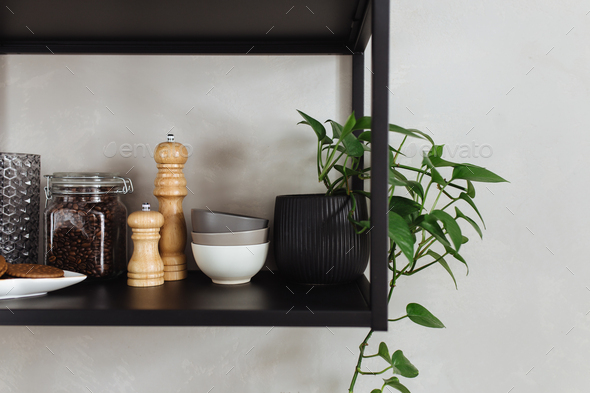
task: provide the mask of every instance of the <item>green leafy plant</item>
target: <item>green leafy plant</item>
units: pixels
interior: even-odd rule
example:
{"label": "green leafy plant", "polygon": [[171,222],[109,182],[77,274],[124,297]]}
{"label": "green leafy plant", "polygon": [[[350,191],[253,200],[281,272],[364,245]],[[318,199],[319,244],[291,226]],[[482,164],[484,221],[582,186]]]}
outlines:
{"label": "green leafy plant", "polygon": [[[388,265],[392,277],[389,282],[388,303],[400,278],[412,276],[434,265],[441,265],[457,286],[456,279],[447,259],[451,258],[465,265],[468,274],[467,262],[458,251],[469,239],[463,235],[460,223],[470,225],[481,238],[483,234],[479,224],[461,211],[458,205],[462,204],[476,214],[485,228],[483,219],[475,203],[475,182],[505,182],[506,180],[485,168],[471,164],[450,162],[442,158],[444,145],[437,145],[429,135],[421,131],[390,124],[389,131],[398,138],[398,143],[389,147],[389,193],[388,232],[390,242]],[[371,198],[371,193],[351,188],[351,180],[354,176],[364,180],[371,178],[371,167],[362,168],[361,159],[365,152],[371,152],[371,117],[356,118],[353,112],[344,125],[328,119],[324,124],[298,110],[304,120],[298,124],[309,125],[317,135],[317,162],[318,180],[324,183],[327,189],[326,195],[359,194]],[[380,388],[374,389],[371,393],[382,392],[386,385],[404,393],[410,393],[397,377],[412,378],[418,376],[418,370],[400,349],[391,354],[386,343],[381,342],[376,354],[364,354],[374,330],[370,330],[359,347],[360,352],[349,389],[352,393],[359,375],[393,375],[383,380]],[[418,325],[431,328],[444,328],[443,323],[423,306],[416,303],[409,303],[406,308],[406,315],[388,320],[394,322],[407,318]],[[418,167],[400,163],[403,157],[402,148],[409,138],[421,139],[431,146]],[[363,359],[380,357],[385,363],[385,368],[376,372],[363,370]],[[358,233],[367,233],[371,227],[370,221],[355,221],[349,216]],[[333,134],[329,138],[325,126],[327,122],[330,126]]]}

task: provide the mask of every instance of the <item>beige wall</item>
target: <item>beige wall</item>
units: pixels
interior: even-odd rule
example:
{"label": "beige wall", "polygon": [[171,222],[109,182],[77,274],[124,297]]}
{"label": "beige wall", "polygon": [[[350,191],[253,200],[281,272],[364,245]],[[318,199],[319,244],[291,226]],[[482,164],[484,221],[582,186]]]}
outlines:
{"label": "beige wall", "polygon": [[[398,317],[408,302],[420,302],[442,319],[448,329],[431,330],[403,321],[374,336],[374,347],[381,339],[402,350],[422,372],[419,378],[406,382],[412,393],[499,392],[586,392],[590,383],[590,271],[586,249],[588,206],[585,202],[590,93],[589,5],[571,1],[517,1],[481,2],[453,0],[420,2],[400,1],[392,5],[391,122],[431,131],[437,141],[448,144],[447,158],[488,166],[512,182],[478,187],[478,200],[488,228],[481,243],[472,232],[463,253],[472,267],[468,278],[459,264],[453,264],[460,289],[456,292],[447,274],[438,267],[400,284],[389,313]],[[126,157],[109,149],[116,145],[157,145],[173,125],[177,139],[195,147],[185,172],[192,191],[183,204],[187,209],[194,206],[272,217],[274,195],[321,191],[314,177],[314,135],[299,125],[296,107],[322,119],[345,116],[350,109],[351,61],[347,57],[101,56],[4,56],[0,58],[0,143],[2,150],[41,153],[43,174],[64,170],[131,171],[137,192],[124,200],[134,210],[144,201],[156,202],[151,195],[155,167],[150,156]],[[223,392],[345,392],[354,366],[358,345],[366,333],[365,329],[340,329],[244,328],[129,328],[29,327],[0,327],[0,391],[54,391],[133,392],[158,391],[185,392]],[[369,391],[379,384],[360,380],[359,391]],[[407,149],[411,160],[418,160],[419,143]]]}

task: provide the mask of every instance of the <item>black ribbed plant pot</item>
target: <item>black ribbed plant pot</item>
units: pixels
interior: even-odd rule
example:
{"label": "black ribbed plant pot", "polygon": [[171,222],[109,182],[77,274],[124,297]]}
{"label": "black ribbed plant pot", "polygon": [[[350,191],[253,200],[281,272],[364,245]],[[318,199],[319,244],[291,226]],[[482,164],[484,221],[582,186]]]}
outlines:
{"label": "black ribbed plant pot", "polygon": [[[309,195],[293,195],[277,196],[275,205],[274,224],[274,248],[276,263],[281,274],[289,281],[301,284],[311,285],[344,284],[355,280],[365,271],[370,253],[370,236],[366,234],[357,234],[348,219],[348,214],[352,206],[351,196],[326,196],[322,194],[311,194]],[[357,221],[368,220],[366,198],[356,195],[356,209],[352,217]]]}

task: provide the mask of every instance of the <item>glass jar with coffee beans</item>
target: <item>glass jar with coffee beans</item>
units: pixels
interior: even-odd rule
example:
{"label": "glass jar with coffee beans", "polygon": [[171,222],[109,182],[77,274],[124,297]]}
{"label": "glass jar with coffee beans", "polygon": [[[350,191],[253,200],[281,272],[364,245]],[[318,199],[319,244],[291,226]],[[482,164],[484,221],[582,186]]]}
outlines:
{"label": "glass jar with coffee beans", "polygon": [[84,274],[90,277],[101,278],[113,278],[126,270],[127,256],[127,227],[126,223],[127,215],[126,207],[121,203],[119,195],[134,192],[131,180],[112,173],[66,172],[57,172],[52,175],[47,175],[45,222],[45,264]]}

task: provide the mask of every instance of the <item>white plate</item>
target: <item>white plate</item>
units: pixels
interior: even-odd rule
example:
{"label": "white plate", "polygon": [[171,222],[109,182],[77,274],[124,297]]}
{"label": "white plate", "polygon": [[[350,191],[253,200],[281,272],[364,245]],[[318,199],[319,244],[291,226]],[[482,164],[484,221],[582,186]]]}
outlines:
{"label": "white plate", "polygon": [[64,271],[64,277],[52,278],[22,278],[0,279],[0,300],[25,297],[45,295],[48,292],[53,291],[67,287],[83,281],[87,277],[86,275],[69,271]]}

